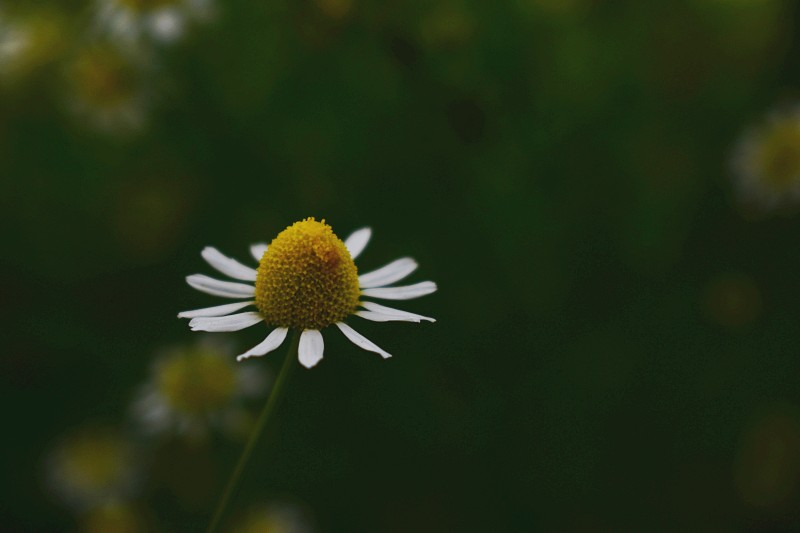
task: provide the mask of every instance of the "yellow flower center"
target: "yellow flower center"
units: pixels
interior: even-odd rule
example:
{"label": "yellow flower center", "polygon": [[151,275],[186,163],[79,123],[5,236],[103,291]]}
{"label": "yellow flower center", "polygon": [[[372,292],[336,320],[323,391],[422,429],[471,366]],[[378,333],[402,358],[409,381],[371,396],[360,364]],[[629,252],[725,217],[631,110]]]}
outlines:
{"label": "yellow flower center", "polygon": [[157,376],[157,383],[159,390],[170,406],[177,411],[195,415],[207,414],[223,407],[229,403],[236,390],[236,380],[235,367],[217,353],[204,348],[197,348],[175,356],[165,361]]}
{"label": "yellow flower center", "polygon": [[256,304],[267,323],[283,327],[310,329],[320,329],[341,321],[356,310],[360,293],[357,270],[347,248],[324,221],[318,222],[312,217],[294,224],[283,231],[274,239],[260,261],[256,283]]}
{"label": "yellow flower center", "polygon": [[109,489],[122,481],[126,474],[131,457],[130,451],[124,441],[115,434],[97,430],[85,433],[73,438],[64,451],[64,459],[63,466],[66,477],[78,490],[100,491]]}
{"label": "yellow flower center", "polygon": [[779,190],[785,190],[800,180],[800,122],[794,116],[783,120],[771,126],[771,130],[765,136],[758,154],[759,161],[765,182]]}

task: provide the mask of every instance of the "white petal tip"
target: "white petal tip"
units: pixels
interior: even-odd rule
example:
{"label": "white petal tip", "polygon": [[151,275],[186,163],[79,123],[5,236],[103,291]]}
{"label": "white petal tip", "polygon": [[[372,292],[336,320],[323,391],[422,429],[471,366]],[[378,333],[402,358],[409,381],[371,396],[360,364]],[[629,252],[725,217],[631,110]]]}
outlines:
{"label": "white petal tip", "polygon": [[345,246],[348,250],[352,259],[356,259],[364,249],[370,240],[372,231],[370,227],[364,227],[353,232],[344,242]]}
{"label": "white petal tip", "polygon": [[391,357],[391,354],[382,349],[364,337],[344,322],[339,322],[335,324],[349,340],[362,349],[376,353],[385,359]]}
{"label": "white petal tip", "polygon": [[275,328],[262,342],[244,353],[237,356],[237,362],[250,357],[261,357],[271,352],[280,346],[284,340],[288,332],[288,328]]}
{"label": "white petal tip", "polygon": [[310,369],[316,365],[323,358],[324,346],[324,342],[321,333],[317,330],[304,330],[301,335],[298,348],[298,360],[303,366]]}

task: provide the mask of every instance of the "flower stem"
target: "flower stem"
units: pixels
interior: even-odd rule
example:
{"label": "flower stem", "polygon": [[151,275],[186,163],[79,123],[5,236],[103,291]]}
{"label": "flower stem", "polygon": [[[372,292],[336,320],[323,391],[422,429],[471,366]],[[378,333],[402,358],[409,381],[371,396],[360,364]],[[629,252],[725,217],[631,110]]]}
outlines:
{"label": "flower stem", "polygon": [[285,383],[296,361],[300,335],[300,331],[293,331],[289,350],[286,356],[281,369],[268,398],[258,418],[246,445],[228,482],[212,518],[206,533],[212,533],[216,531],[226,508],[240,479],[246,465],[268,421],[271,417],[281,397]]}

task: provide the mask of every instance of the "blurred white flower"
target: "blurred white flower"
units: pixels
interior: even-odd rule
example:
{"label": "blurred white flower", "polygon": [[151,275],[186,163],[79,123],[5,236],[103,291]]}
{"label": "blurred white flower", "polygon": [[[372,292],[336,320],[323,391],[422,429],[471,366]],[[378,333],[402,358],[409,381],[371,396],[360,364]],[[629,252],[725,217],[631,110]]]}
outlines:
{"label": "blurred white flower", "polygon": [[65,96],[67,107],[74,116],[91,128],[106,133],[126,134],[141,130],[146,124],[153,99],[153,92],[150,85],[148,57],[140,50],[132,48],[125,48],[108,43],[94,43],[81,48],[66,66],[66,74],[68,85]]}
{"label": "blurred white flower", "polygon": [[134,45],[146,40],[162,43],[173,43],[184,37],[191,23],[207,21],[214,15],[214,6],[212,0],[98,0],[97,13],[97,24],[100,30],[119,40],[120,43]]}
{"label": "blurred white flower", "polygon": [[174,347],[166,350],[157,357],[153,365],[150,379],[141,389],[133,405],[133,415],[148,433],[175,433],[196,439],[205,437],[210,429],[218,429],[231,435],[244,434],[250,421],[249,416],[243,405],[246,399],[266,394],[268,382],[267,376],[259,368],[237,366],[230,356],[232,351],[226,344],[210,338],[203,338],[196,344],[186,347]]}
{"label": "blurred white flower", "polygon": [[794,208],[800,205],[800,105],[780,112],[772,112],[762,124],[752,128],[743,135],[736,148],[732,159],[736,190],[740,202],[747,207],[765,211]]}
{"label": "blurred white flower", "polygon": [[112,429],[99,427],[87,427],[70,434],[57,444],[46,459],[45,467],[49,487],[58,498],[71,507],[82,510],[125,500],[131,497],[138,483],[137,455],[132,444],[117,431]]}
{"label": "blurred white flower", "polygon": [[66,36],[66,27],[62,17],[52,11],[39,11],[30,13],[24,16],[9,16],[0,10],[0,82],[8,84],[19,82],[39,69],[55,61],[64,52],[63,42]]}

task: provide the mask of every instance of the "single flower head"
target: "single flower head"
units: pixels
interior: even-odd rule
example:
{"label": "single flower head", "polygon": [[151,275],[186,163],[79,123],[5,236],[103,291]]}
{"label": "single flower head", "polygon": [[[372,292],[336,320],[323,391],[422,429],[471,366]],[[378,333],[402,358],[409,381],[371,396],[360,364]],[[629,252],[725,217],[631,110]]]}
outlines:
{"label": "single flower head", "polygon": [[[236,358],[240,360],[253,356],[261,356],[279,347],[291,327],[302,331],[298,354],[301,364],[310,369],[322,359],[324,344],[320,330],[334,324],[357,346],[387,358],[391,356],[343,322],[352,315],[379,322],[394,321],[420,322],[424,320],[435,322],[432,318],[391,308],[369,301],[364,298],[399,300],[416,298],[437,291],[436,283],[427,281],[405,286],[388,286],[410,275],[417,267],[417,262],[407,257],[398,259],[374,271],[359,276],[354,260],[363,251],[371,235],[369,227],[357,230],[343,242],[324,221],[308,218],[285,229],[269,244],[254,244],[250,251],[259,264],[257,269],[246,266],[210,247],[203,249],[202,256],[212,267],[232,278],[249,283],[222,281],[199,274],[188,276],[187,281],[192,288],[217,296],[249,300],[180,313],[179,318],[191,318],[190,327],[196,331],[236,331],[262,322],[274,328],[264,341]],[[258,311],[231,314],[254,304]]]}
{"label": "single flower head", "polygon": [[144,429],[151,433],[176,433],[193,438],[202,438],[212,429],[218,429],[233,435],[244,433],[247,416],[244,406],[245,399],[264,393],[267,380],[262,371],[255,367],[239,367],[229,359],[231,351],[226,344],[205,337],[193,346],[171,348],[164,351],[154,362],[151,378],[142,388],[133,406],[133,414]]}
{"label": "single flower head", "polygon": [[779,209],[796,208],[800,202],[800,106],[785,111],[772,113],[763,124],[745,133],[736,148],[733,158],[733,170],[736,180],[735,184],[740,201],[747,206],[766,211]]}
{"label": "single flower head", "polygon": [[138,474],[136,466],[137,454],[132,444],[116,430],[102,427],[87,427],[72,433],[55,446],[47,458],[46,465],[49,485],[56,496],[67,504],[78,509],[87,509],[113,502],[123,501],[131,497],[138,484]]}
{"label": "single flower head", "polygon": [[105,42],[90,44],[80,49],[66,67],[66,75],[69,87],[66,104],[72,114],[95,129],[103,132],[116,133],[132,133],[140,130],[145,126],[152,99],[152,93],[148,85],[148,60],[142,51]]}

